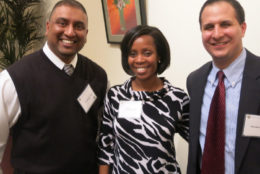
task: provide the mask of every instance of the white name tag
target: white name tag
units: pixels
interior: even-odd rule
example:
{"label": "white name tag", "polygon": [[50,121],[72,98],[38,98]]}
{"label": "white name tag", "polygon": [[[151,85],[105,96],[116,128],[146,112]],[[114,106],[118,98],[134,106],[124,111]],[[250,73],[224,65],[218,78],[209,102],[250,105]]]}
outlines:
{"label": "white name tag", "polygon": [[246,114],[245,119],[244,125],[243,136],[258,137],[260,137],[260,115],[256,115]]}
{"label": "white name tag", "polygon": [[90,85],[86,85],[88,86],[86,87],[78,98],[78,101],[83,109],[84,109],[85,113],[87,113],[95,101],[97,97],[96,96]]}
{"label": "white name tag", "polygon": [[137,118],[137,119],[141,117],[142,111],[142,101],[120,101],[119,107],[119,111],[118,118]]}

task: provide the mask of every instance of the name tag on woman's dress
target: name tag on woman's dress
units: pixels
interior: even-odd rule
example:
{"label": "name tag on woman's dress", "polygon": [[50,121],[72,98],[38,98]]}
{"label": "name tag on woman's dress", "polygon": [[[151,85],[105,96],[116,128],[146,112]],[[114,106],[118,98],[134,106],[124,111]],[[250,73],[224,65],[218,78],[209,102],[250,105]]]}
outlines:
{"label": "name tag on woman's dress", "polygon": [[124,118],[128,119],[130,118],[134,119],[138,118],[137,119],[141,117],[142,111],[142,101],[120,101],[119,106],[119,111],[118,118]]}

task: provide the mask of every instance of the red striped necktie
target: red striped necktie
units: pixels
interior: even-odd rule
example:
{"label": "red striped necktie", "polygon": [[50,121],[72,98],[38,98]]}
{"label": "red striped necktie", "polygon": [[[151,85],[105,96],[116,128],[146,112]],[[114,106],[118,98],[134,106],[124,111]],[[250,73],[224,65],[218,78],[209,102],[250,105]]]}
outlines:
{"label": "red striped necktie", "polygon": [[217,86],[211,103],[208,120],[207,126],[206,137],[203,155],[202,158],[202,165],[201,174],[224,174],[225,172],[225,158],[224,160],[225,152],[224,153],[225,145],[225,92],[224,79],[225,75],[224,75],[223,71],[219,71],[217,75],[218,75],[218,86]]}

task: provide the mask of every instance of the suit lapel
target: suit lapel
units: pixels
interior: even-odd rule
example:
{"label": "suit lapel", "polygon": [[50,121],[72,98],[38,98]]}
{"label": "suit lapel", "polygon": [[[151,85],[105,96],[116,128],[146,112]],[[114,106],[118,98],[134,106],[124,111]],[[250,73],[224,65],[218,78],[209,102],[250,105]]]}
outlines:
{"label": "suit lapel", "polygon": [[259,112],[260,94],[260,77],[259,66],[260,68],[259,58],[255,57],[254,55],[247,51],[247,56],[244,70],[243,74],[243,78],[242,82],[240,99],[239,104],[239,108],[238,113],[236,142],[235,159],[235,173],[238,173],[239,169],[239,166],[241,166],[242,160],[244,156],[248,146],[250,139],[251,138],[246,137],[242,137],[242,133],[243,131],[245,114],[257,114]]}
{"label": "suit lapel", "polygon": [[[199,143],[200,129],[201,113],[201,109],[203,98],[204,90],[207,82],[207,78],[210,71],[212,67],[212,62],[208,62],[197,74],[200,76],[194,79],[196,80],[192,83],[192,93],[193,91],[191,98],[191,112],[189,112],[193,114],[192,116],[191,114],[190,121],[191,119],[190,123],[192,123],[191,128],[189,129],[193,130],[190,132],[192,141],[194,146],[193,148],[195,148],[196,156],[199,158],[196,160],[200,159],[201,154],[198,153],[201,152]],[[194,97],[194,102],[193,100]]]}

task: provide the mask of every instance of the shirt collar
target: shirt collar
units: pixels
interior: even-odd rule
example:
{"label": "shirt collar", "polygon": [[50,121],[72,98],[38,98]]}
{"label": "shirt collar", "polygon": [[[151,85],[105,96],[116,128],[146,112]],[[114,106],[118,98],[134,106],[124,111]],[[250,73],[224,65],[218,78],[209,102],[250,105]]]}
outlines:
{"label": "shirt collar", "polygon": [[[228,84],[233,87],[235,87],[237,83],[241,80],[242,80],[242,76],[245,64],[246,56],[246,51],[244,47],[241,53],[238,57],[238,58],[233,61],[227,68],[223,69],[223,71],[227,80]],[[215,66],[214,62],[212,63],[213,67],[208,77],[208,81],[209,81],[211,85],[217,85],[217,77],[216,75],[217,73],[220,69]]]}
{"label": "shirt collar", "polygon": [[[43,48],[43,51],[50,61],[56,66],[60,69],[62,70],[65,64],[61,59],[52,52],[47,43],[48,42],[46,42]],[[78,57],[77,53],[74,58],[72,60],[70,64],[75,68],[77,63]]]}

